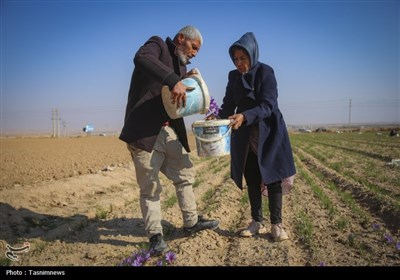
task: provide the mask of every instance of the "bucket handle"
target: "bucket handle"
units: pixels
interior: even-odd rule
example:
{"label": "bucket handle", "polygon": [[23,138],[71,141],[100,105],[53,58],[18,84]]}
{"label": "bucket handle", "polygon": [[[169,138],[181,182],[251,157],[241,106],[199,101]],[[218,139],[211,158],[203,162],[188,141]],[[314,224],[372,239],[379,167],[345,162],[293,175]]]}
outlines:
{"label": "bucket handle", "polygon": [[229,127],[228,131],[223,135],[221,136],[217,139],[208,139],[202,138],[196,135],[194,127],[192,127],[192,130],[194,134],[197,139],[203,142],[209,142],[207,143],[214,142],[218,141],[222,139],[231,132],[231,127]]}

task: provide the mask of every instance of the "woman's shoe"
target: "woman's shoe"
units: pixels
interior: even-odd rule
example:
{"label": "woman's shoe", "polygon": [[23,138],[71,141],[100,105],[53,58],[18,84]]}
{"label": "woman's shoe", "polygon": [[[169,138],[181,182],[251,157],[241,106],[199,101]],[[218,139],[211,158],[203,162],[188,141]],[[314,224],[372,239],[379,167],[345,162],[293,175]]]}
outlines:
{"label": "woman's shoe", "polygon": [[248,227],[240,232],[240,236],[245,237],[251,237],[257,234],[263,234],[267,232],[267,230],[264,225],[259,222],[252,220]]}
{"label": "woman's shoe", "polygon": [[273,238],[275,242],[280,242],[289,239],[288,235],[284,230],[282,226],[282,224],[273,224],[271,227],[271,233]]}

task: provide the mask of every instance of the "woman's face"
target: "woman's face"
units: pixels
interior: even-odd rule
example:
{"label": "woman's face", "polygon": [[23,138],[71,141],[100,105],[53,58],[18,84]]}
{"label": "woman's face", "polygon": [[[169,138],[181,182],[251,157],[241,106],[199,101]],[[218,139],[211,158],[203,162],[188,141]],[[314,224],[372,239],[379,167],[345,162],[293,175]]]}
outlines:
{"label": "woman's face", "polygon": [[248,72],[251,66],[251,64],[250,59],[246,51],[242,49],[236,49],[233,54],[233,59],[234,63],[237,68],[239,72],[243,74]]}

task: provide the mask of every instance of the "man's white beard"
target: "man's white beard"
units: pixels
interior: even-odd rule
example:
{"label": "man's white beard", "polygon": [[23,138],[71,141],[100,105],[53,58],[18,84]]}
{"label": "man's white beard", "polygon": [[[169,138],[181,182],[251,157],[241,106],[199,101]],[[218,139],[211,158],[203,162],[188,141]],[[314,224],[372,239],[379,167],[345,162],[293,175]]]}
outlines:
{"label": "man's white beard", "polygon": [[187,58],[182,52],[181,50],[177,49],[177,53],[179,61],[181,65],[185,65],[188,64],[189,60]]}

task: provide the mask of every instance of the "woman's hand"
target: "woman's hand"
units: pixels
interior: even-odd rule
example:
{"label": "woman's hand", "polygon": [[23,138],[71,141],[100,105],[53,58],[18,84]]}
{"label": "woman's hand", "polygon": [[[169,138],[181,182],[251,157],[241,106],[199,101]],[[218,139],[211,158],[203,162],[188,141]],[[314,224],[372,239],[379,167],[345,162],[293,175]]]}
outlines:
{"label": "woman's hand", "polygon": [[205,120],[212,120],[216,119],[216,117],[212,112],[210,115],[205,118]]}
{"label": "woman's hand", "polygon": [[235,114],[227,118],[231,120],[230,127],[231,127],[236,130],[237,129],[242,125],[245,120],[245,119],[244,115],[240,113],[241,114]]}

